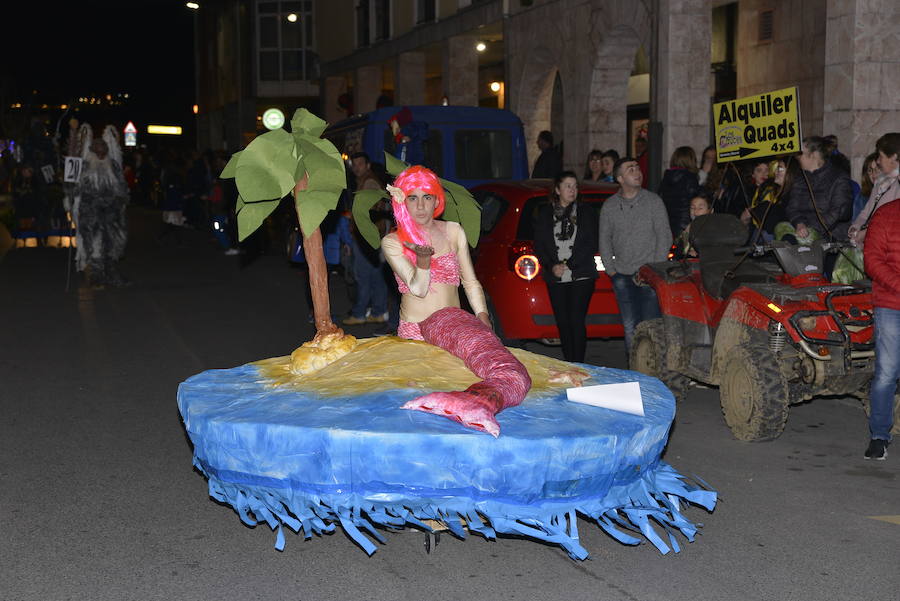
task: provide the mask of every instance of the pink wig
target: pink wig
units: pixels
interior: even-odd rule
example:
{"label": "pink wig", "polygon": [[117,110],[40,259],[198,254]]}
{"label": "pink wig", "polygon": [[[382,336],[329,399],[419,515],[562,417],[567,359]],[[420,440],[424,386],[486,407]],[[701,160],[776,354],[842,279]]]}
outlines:
{"label": "pink wig", "polygon": [[[436,201],[433,217],[437,217],[443,213],[445,206],[445,194],[438,177],[433,171],[421,166],[411,166],[398,175],[395,180],[394,186],[402,190],[406,196],[418,189],[435,197]],[[409,213],[405,202],[400,202],[396,199],[392,199],[392,205],[397,225],[397,234],[401,243],[410,242],[419,245],[429,245],[431,242],[424,231],[412,218]],[[411,262],[415,262],[415,253],[404,246],[403,250],[404,254]]]}

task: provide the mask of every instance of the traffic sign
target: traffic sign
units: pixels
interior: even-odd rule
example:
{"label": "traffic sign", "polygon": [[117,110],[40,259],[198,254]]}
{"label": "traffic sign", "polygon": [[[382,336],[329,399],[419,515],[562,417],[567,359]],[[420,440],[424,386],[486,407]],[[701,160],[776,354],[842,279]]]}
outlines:
{"label": "traffic sign", "polygon": [[137,146],[137,129],[133,122],[129,121],[126,125],[124,129],[124,143],[126,147],[133,147]]}

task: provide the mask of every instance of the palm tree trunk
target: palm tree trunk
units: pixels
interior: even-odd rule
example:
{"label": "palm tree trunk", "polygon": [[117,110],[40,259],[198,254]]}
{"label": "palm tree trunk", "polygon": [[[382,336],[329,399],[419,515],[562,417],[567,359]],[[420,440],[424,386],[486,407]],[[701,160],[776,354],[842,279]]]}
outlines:
{"label": "palm tree trunk", "polygon": [[[316,337],[339,331],[331,318],[327,267],[324,254],[322,234],[320,228],[316,228],[312,233],[308,234],[302,229],[302,221],[300,221],[303,240],[304,252],[308,268],[309,278],[313,307],[314,320],[317,332]],[[295,199],[298,192],[305,190],[308,184],[308,174],[294,187]],[[300,206],[295,200],[295,204],[299,220]]]}

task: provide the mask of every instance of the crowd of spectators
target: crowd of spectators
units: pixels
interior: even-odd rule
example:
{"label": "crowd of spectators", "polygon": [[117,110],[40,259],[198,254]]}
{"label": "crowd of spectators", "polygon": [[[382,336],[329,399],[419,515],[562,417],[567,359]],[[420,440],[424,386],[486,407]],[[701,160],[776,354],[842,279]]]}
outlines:
{"label": "crowd of spectators", "polygon": [[[636,286],[632,280],[640,265],[665,260],[668,244],[675,240],[670,257],[697,256],[688,236],[693,218],[712,212],[731,214],[746,226],[746,242],[779,240],[804,245],[823,240],[848,243],[852,247],[826,256],[823,275],[838,283],[850,283],[868,277],[871,281],[875,320],[875,372],[870,395],[870,442],[863,456],[867,459],[885,460],[890,440],[900,364],[900,220],[900,134],[893,131],[878,138],[873,152],[864,159],[858,183],[852,178],[850,161],[840,150],[836,136],[811,136],[803,139],[799,153],[718,164],[712,147],[704,149],[699,164],[693,147],[675,148],[656,194],[643,188],[645,182],[638,158],[624,157],[615,163],[611,174],[621,188],[602,204],[598,249],[612,282],[625,330],[626,349],[639,322],[660,315],[653,289]],[[593,150],[587,157],[584,181],[603,181],[602,152]],[[571,254],[560,235],[556,235],[555,254],[544,247],[542,261],[567,263]],[[567,286],[555,269],[547,277],[549,286]],[[571,330],[571,317],[563,315],[553,303],[557,320]],[[865,243],[868,236],[877,242]]]}

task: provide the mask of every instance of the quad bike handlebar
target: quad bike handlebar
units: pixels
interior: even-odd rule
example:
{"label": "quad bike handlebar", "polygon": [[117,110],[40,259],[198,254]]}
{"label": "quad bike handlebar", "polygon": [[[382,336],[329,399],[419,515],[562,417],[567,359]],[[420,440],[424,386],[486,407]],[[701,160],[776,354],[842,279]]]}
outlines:
{"label": "quad bike handlebar", "polygon": [[734,249],[734,254],[737,255],[749,254],[753,256],[761,256],[769,252],[775,251],[782,248],[797,248],[798,250],[811,247],[817,245],[825,252],[838,252],[843,249],[853,247],[852,243],[843,241],[825,242],[818,240],[810,244],[793,244],[786,242],[778,242],[743,246]]}
{"label": "quad bike handlebar", "polygon": [[733,251],[737,255],[742,255],[741,261],[748,256],[761,256],[772,251],[782,270],[790,276],[796,276],[814,273],[822,274],[824,270],[824,252],[836,253],[852,246],[849,242],[827,242],[820,239],[807,244],[796,244],[782,241],[738,247]]}

